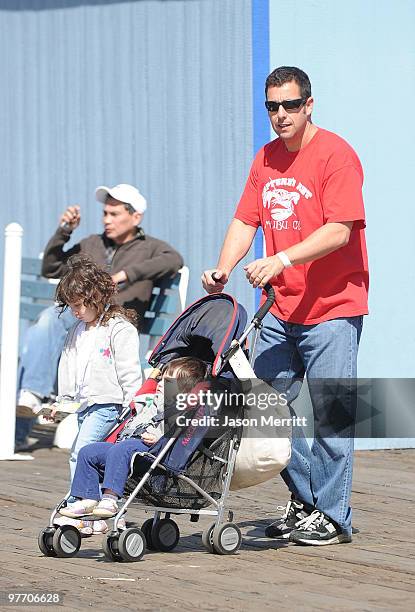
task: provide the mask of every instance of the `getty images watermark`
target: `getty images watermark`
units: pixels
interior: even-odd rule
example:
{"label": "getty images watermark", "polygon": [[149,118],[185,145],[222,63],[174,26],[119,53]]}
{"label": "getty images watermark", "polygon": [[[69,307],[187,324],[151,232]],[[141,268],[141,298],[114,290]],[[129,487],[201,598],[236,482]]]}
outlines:
{"label": "getty images watermark", "polygon": [[270,387],[265,391],[258,390],[264,388],[263,381],[250,391],[243,391],[215,390],[202,388],[195,392],[175,394],[174,405],[176,410],[175,425],[179,427],[197,426],[210,428],[245,427],[265,432],[271,427],[284,429],[294,427],[304,427],[308,424],[306,417],[291,415],[288,408],[288,401],[286,393],[279,393]]}
{"label": "getty images watermark", "polygon": [[[204,381],[193,392],[185,393],[174,383],[165,397],[165,406],[171,407],[171,419],[166,417],[165,432],[174,431],[174,427],[204,426],[213,431],[212,437],[222,434],[217,428],[244,426],[244,435],[254,437],[273,437],[286,436],[290,427],[292,436],[319,437],[329,437],[382,438],[396,439],[401,442],[410,439],[410,445],[415,439],[415,379],[359,379],[339,378],[335,379],[315,378],[287,380],[283,377],[273,380],[272,384],[279,387],[278,392],[270,383],[259,379],[225,380],[221,377]],[[299,394],[305,383],[305,392]]]}

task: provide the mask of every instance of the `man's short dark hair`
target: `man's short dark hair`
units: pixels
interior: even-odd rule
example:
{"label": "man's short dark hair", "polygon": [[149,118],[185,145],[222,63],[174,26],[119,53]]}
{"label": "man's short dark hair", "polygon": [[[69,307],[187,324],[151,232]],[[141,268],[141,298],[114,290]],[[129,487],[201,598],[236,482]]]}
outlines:
{"label": "man's short dark hair", "polygon": [[265,96],[267,97],[268,88],[273,86],[280,87],[284,84],[294,81],[299,86],[302,99],[311,97],[311,84],[308,75],[303,71],[297,67],[281,66],[272,71],[266,79],[265,88]]}
{"label": "man's short dark hair", "polygon": [[131,215],[135,213],[136,211],[134,207],[131,204],[127,203],[123,203],[124,207],[126,210]]}
{"label": "man's short dark hair", "polygon": [[[125,209],[130,215],[134,214],[134,212],[136,212],[135,208],[130,204],[129,203],[121,202],[123,205]],[[109,199],[115,199],[109,194],[107,194],[106,198],[106,202]]]}

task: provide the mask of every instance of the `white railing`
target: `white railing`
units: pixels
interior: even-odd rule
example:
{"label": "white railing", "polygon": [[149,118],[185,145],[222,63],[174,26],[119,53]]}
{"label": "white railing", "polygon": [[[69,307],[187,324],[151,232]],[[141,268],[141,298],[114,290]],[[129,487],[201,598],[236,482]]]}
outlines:
{"label": "white railing", "polygon": [[1,347],[0,394],[0,460],[23,459],[32,459],[31,455],[20,455],[14,454],[15,442],[16,400],[19,333],[20,296],[21,272],[21,256],[23,229],[18,223],[10,223],[5,229],[4,272]]}

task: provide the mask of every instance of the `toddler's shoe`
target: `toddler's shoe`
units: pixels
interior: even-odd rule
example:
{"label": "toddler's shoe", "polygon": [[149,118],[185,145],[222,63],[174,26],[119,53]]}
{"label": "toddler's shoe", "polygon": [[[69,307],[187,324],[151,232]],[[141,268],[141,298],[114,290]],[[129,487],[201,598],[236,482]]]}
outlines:
{"label": "toddler's shoe", "polygon": [[110,518],[114,516],[118,513],[118,506],[115,500],[108,498],[103,498],[93,509],[92,513],[94,517],[101,518]]}
{"label": "toddler's shoe", "polygon": [[77,528],[83,537],[89,536],[93,535],[92,521],[85,521],[78,519],[73,519],[65,517],[58,517],[54,519],[54,525],[58,526],[67,525],[71,525]]}
{"label": "toddler's shoe", "polygon": [[88,515],[92,514],[94,509],[98,503],[96,500],[82,499],[84,500],[79,500],[71,504],[64,508],[59,511],[62,516],[73,518],[77,518]]}

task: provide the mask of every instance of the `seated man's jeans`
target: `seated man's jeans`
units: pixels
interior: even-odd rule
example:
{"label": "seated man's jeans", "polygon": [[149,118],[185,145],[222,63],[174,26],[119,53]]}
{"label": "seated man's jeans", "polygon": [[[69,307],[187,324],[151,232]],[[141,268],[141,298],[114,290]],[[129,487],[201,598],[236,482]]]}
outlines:
{"label": "seated man's jeans", "polygon": [[[363,320],[362,316],[335,319],[313,325],[290,324],[268,313],[264,319],[260,337],[258,341],[254,369],[257,377],[269,381],[272,386],[281,393],[286,393],[290,406],[301,390],[302,380],[306,373],[307,379],[351,379],[351,389],[357,374],[357,355]],[[293,428],[292,453],[290,462],[281,474],[289,489],[296,498],[315,507],[336,522],[343,532],[351,534],[351,516],[350,498],[351,492],[354,442],[355,398],[353,392],[349,396],[348,412],[350,417],[348,424],[336,430],[336,404],[324,405],[325,415],[319,414],[322,404],[316,382],[314,388],[312,380],[309,388],[314,414],[314,438],[311,449],[300,427]],[[330,421],[334,425],[330,431]],[[321,421],[325,425],[320,429]]]}
{"label": "seated man's jeans", "polygon": [[[22,389],[28,390],[42,398],[47,397],[54,391],[59,359],[62,351],[67,333],[76,320],[68,308],[59,316],[59,311],[54,305],[43,310],[36,323],[28,328],[24,336],[20,354],[17,388],[18,392]],[[16,422],[16,444],[23,444],[30,433],[36,419],[17,417]]]}
{"label": "seated man's jeans", "polygon": [[21,349],[18,377],[18,389],[26,389],[41,397],[49,397],[54,390],[58,364],[68,330],[77,320],[68,308],[59,316],[59,310],[54,306],[44,309],[36,323],[28,328],[24,337]]}
{"label": "seated man's jeans", "polygon": [[115,444],[99,442],[85,446],[80,450],[75,473],[71,488],[71,495],[84,499],[100,500],[101,494],[101,489],[109,489],[115,492],[119,497],[123,496],[124,489],[130,470],[132,456],[137,452],[147,452],[149,448],[140,439],[130,438]]}

